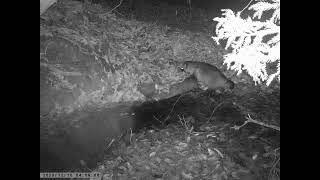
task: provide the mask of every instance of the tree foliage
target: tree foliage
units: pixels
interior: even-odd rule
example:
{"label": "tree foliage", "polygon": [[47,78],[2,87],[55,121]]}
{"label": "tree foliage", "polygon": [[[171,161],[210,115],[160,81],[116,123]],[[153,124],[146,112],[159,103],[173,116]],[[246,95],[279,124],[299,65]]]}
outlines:
{"label": "tree foliage", "polygon": [[[226,49],[230,48],[232,51],[224,56],[224,63],[227,64],[228,68],[237,71],[239,75],[244,69],[252,77],[255,83],[261,83],[265,82],[269,86],[273,79],[277,78],[280,83],[280,0],[271,0],[267,1],[261,0],[255,0],[257,2],[247,8],[252,11],[251,16],[252,17],[242,18],[243,14],[242,15],[243,10],[236,13],[229,9],[222,9],[222,17],[217,17],[212,20],[219,22],[216,26],[216,36],[212,37],[219,45],[219,41],[226,40]],[[276,62],[277,66],[276,72],[267,72],[267,63]],[[271,12],[271,15],[267,15]]]}

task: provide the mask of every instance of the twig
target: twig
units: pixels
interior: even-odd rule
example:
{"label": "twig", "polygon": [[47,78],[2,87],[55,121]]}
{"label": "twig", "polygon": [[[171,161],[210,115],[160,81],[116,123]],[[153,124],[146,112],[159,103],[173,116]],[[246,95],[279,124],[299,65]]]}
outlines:
{"label": "twig", "polygon": [[250,5],[253,0],[249,0],[251,1],[239,12],[242,13],[242,11],[243,11]]}
{"label": "twig", "polygon": [[243,124],[239,126],[234,126],[230,128],[233,129],[238,130],[244,126],[249,122],[247,121],[245,121],[244,124]]}
{"label": "twig", "polygon": [[[233,98],[228,98],[226,99],[225,99],[214,108],[210,116],[210,117],[207,122],[211,121],[211,119],[213,116],[213,115],[220,106],[228,100]],[[213,98],[213,100],[214,100],[214,99]]]}
{"label": "twig", "polygon": [[178,114],[179,120],[182,125],[187,131],[190,135],[191,134],[193,130],[193,127],[191,127],[189,128],[187,123],[184,117],[181,118]]}
{"label": "twig", "polygon": [[115,140],[114,137],[108,145],[106,149],[107,151],[111,145],[112,145]]}
{"label": "twig", "polygon": [[216,148],[212,148],[221,156],[219,157],[224,158],[223,154]]}
{"label": "twig", "polygon": [[130,144],[132,144],[132,139],[133,133],[132,132],[132,128],[130,128]]}
{"label": "twig", "polygon": [[248,117],[246,117],[247,120],[240,126],[235,126],[230,128],[237,130],[238,130],[242,127],[246,125],[246,124],[250,122],[253,123],[266,127],[274,129],[278,131],[280,131],[280,127],[273,125],[268,124],[252,119],[250,115],[248,113]]}
{"label": "twig", "polygon": [[109,11],[107,12],[102,14],[102,15],[111,13],[113,11],[117,8],[122,4],[123,0],[120,0],[119,4]]}
{"label": "twig", "polygon": [[281,147],[274,149],[275,154],[280,148]]}
{"label": "twig", "polygon": [[161,118],[162,117],[158,118],[157,117],[153,115],[153,118],[159,122],[162,126],[165,125],[166,120],[162,121],[160,120]]}
{"label": "twig", "polygon": [[176,104],[183,95],[180,95],[179,97],[174,104],[170,112],[166,118],[165,118],[164,122],[166,122],[169,118]]}
{"label": "twig", "polygon": [[125,16],[116,10],[114,10],[114,11],[123,17]]}
{"label": "twig", "polygon": [[162,123],[158,118],[153,115],[153,118],[160,122],[162,125],[163,121]]}
{"label": "twig", "polygon": [[210,116],[210,117],[207,122],[211,121],[211,119],[213,116],[213,115],[218,108],[225,102],[223,101],[217,105],[213,110]]}
{"label": "twig", "polygon": [[191,0],[187,0],[187,4],[189,5],[189,18],[192,18],[191,10],[192,12]]}
{"label": "twig", "polygon": [[93,171],[88,167],[86,162],[84,160],[80,160],[80,164],[86,168],[91,172]]}
{"label": "twig", "polygon": [[[178,117],[181,124],[184,128],[188,129],[188,127],[186,125],[185,121],[183,117],[181,118],[179,114]],[[182,122],[183,119],[184,122]]]}
{"label": "twig", "polygon": [[[268,178],[269,177],[273,176],[271,175],[274,174],[278,177],[278,173],[276,172],[275,171],[276,166],[279,162],[280,160],[280,156],[273,165],[271,169],[270,170]],[[280,179],[279,177],[278,179]]]}

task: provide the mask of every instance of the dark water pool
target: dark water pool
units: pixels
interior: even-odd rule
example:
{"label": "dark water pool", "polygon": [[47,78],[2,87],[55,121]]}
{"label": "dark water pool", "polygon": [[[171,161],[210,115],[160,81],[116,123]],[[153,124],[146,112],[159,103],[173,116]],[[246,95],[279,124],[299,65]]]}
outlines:
{"label": "dark water pool", "polygon": [[[44,120],[40,121],[40,171],[68,171],[78,169],[83,169],[96,167],[98,161],[102,161],[105,153],[107,153],[107,149],[108,145],[112,139],[117,137],[134,126],[133,122],[134,119],[128,106],[120,106],[113,109],[107,109],[96,112],[76,113],[69,116],[61,118],[58,120]],[[82,166],[84,161],[87,166]]]}
{"label": "dark water pool", "polygon": [[[154,127],[161,128],[166,125],[158,119],[164,120],[172,109],[172,104],[176,103],[177,97],[169,100],[164,100],[141,103],[132,106],[126,105],[122,105],[109,109],[99,110],[87,112],[82,111],[57,119],[40,119],[40,172],[57,171],[63,171],[86,170],[97,167],[97,163],[102,162],[105,155],[110,155],[110,148],[107,147],[114,137],[116,141],[119,136],[131,129],[136,132],[147,127],[154,128]],[[182,97],[178,104],[183,107],[190,107],[184,111],[192,112],[192,102],[187,103]],[[181,111],[181,108],[176,107],[174,111]],[[80,162],[85,162],[86,166],[82,166]],[[168,123],[174,122],[171,120],[165,122]],[[191,97],[185,97],[187,100]]]}

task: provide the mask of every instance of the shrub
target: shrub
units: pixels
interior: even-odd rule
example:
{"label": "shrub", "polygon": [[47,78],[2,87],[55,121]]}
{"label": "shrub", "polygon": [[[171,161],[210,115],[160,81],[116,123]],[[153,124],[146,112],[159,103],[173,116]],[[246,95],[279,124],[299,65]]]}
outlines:
{"label": "shrub", "polygon": [[[231,49],[231,53],[224,55],[224,64],[226,64],[229,69],[237,71],[239,75],[244,69],[252,77],[254,82],[259,84],[265,82],[268,87],[273,79],[277,78],[280,83],[280,0],[272,0],[266,1],[260,0],[256,0],[257,2],[250,6],[251,1],[246,8],[236,14],[230,9],[222,9],[222,17],[217,17],[212,20],[219,22],[216,26],[216,36],[212,37],[218,45],[220,40],[227,40],[226,43],[225,49]],[[275,72],[267,72],[267,65],[273,62],[278,64]],[[248,18],[243,18],[243,12],[248,6],[248,11],[251,11],[247,17]]]}

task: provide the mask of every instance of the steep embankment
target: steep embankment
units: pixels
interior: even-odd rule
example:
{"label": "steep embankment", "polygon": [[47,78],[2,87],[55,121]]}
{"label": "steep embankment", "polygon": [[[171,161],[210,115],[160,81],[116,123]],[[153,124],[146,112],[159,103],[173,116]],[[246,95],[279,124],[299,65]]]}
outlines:
{"label": "steep embankment", "polygon": [[[210,38],[210,34],[183,32],[176,29],[151,23],[146,23],[117,17],[106,9],[97,4],[83,3],[75,1],[62,1],[50,8],[42,17],[40,24],[40,111],[42,116],[51,113],[69,113],[75,110],[91,107],[107,107],[120,102],[144,101],[147,95],[152,98],[161,99],[169,93],[170,85],[182,81],[186,76],[176,67],[179,62],[187,60],[194,60],[208,62],[221,66],[222,53],[221,48],[217,47]],[[147,88],[147,92],[142,90]]]}

